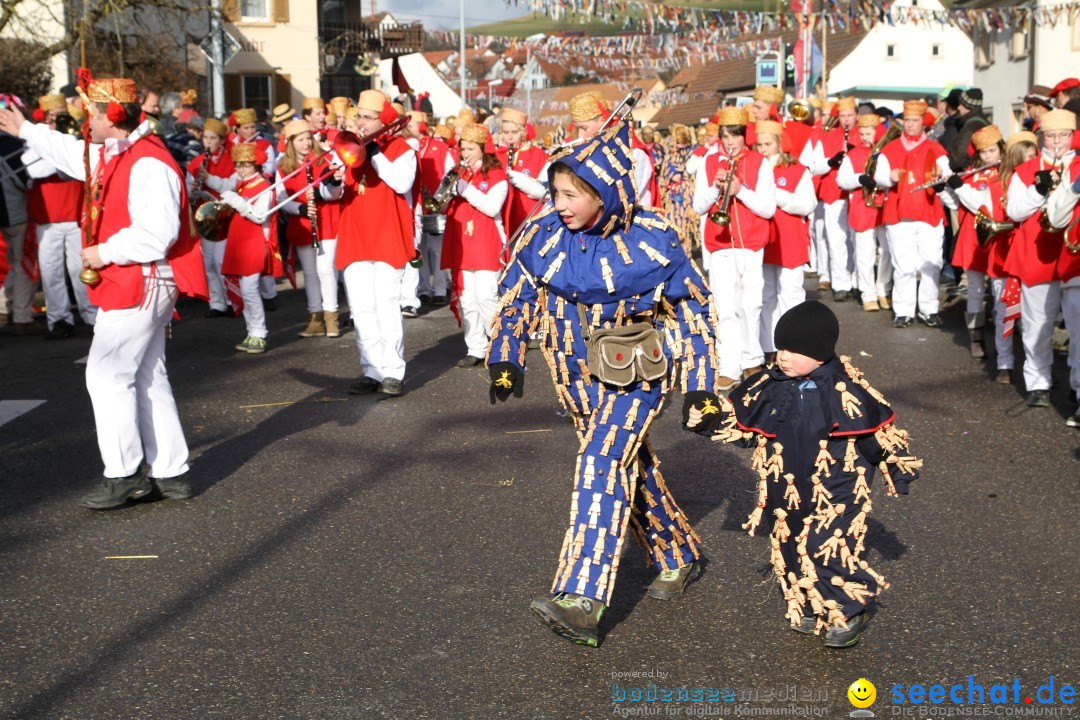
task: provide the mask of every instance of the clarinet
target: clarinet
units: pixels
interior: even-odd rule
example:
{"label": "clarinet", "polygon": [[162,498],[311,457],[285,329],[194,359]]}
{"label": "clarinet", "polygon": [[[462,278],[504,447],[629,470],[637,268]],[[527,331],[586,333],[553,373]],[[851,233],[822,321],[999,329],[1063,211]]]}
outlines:
{"label": "clarinet", "polygon": [[[320,249],[317,215],[317,211],[311,218],[312,242],[312,246],[317,253]],[[313,163],[308,163],[306,166],[306,176],[309,186],[314,186]]]}

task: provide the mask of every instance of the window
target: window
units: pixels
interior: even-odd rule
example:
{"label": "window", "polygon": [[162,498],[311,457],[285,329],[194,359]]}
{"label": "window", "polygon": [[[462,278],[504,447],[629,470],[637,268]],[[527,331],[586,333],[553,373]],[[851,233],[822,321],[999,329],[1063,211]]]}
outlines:
{"label": "window", "polygon": [[242,80],[243,98],[243,107],[258,109],[268,109],[272,107],[271,86],[271,75],[245,75]]}
{"label": "window", "polygon": [[1012,32],[1009,45],[1009,53],[1010,59],[1018,60],[1028,57],[1030,50],[1030,44],[1031,34],[1030,30],[1026,31],[1017,29]]}
{"label": "window", "polygon": [[981,30],[977,30],[974,38],[975,52],[975,62],[976,68],[985,68],[990,66],[994,61],[994,46],[992,34]]}
{"label": "window", "polygon": [[932,44],[931,53],[932,59],[942,59],[941,45],[937,43]]}
{"label": "window", "polygon": [[241,15],[243,20],[248,21],[259,21],[264,22],[269,19],[268,8],[267,9],[268,0],[241,0]]}
{"label": "window", "polygon": [[887,44],[886,49],[886,55],[887,59],[896,59],[897,57],[895,44]]}

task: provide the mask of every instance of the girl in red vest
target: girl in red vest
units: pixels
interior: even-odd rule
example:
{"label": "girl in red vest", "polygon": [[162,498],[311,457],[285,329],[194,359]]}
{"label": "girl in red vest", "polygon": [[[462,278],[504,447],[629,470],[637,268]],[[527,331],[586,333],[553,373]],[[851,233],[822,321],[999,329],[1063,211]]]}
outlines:
{"label": "girl in red vest", "polygon": [[[949,190],[941,196],[947,206],[958,211],[958,231],[951,264],[964,269],[967,277],[967,305],[965,321],[969,331],[969,351],[973,358],[985,358],[983,330],[985,323],[985,304],[987,278],[1000,278],[1000,285],[994,293],[996,309],[995,316],[1004,319],[1004,305],[1000,299],[1000,292],[1004,284],[1003,267],[1012,234],[1011,230],[1003,237],[997,237],[985,246],[979,244],[976,231],[976,217],[980,211],[985,212],[993,221],[1006,221],[1001,166],[1004,159],[1005,144],[997,125],[989,125],[972,134],[972,142],[978,154],[978,165],[988,168],[965,178],[951,176],[947,183]],[[1012,343],[1010,338],[998,352],[998,371],[1008,376],[1013,364]],[[1000,335],[1003,328],[999,324],[994,335]]]}
{"label": "girl in red vest", "polygon": [[[205,152],[197,157],[187,166],[186,183],[193,207],[202,202],[220,199],[220,192],[233,186],[231,178],[235,171],[231,155],[225,148],[225,142],[228,132],[226,124],[212,117],[205,121],[202,139]],[[210,308],[204,316],[211,318],[226,316],[227,300],[221,268],[225,247],[224,236],[215,240],[203,237],[201,241],[204,262],[210,296]]]}
{"label": "girl in red vest", "polygon": [[705,224],[704,251],[709,253],[709,284],[716,299],[719,368],[718,382],[721,390],[730,389],[743,377],[759,370],[764,358],[760,342],[760,321],[764,284],[763,268],[764,250],[771,233],[769,221],[776,212],[775,182],[771,164],[760,154],[745,145],[748,119],[745,109],[728,107],[720,110],[717,117],[720,128],[721,151],[706,156],[697,173],[693,204],[694,211],[704,216],[721,209],[723,194],[729,194],[729,223],[723,225],[710,221]]}
{"label": "girl in red vest", "polygon": [[[282,201],[307,188],[305,193],[285,204],[282,210],[288,217],[285,231],[289,246],[297,253],[303,273],[309,320],[307,327],[298,334],[303,338],[319,336],[340,337],[338,311],[338,285],[335,259],[340,211],[340,186],[319,182],[317,187],[309,187],[307,170],[303,170],[282,183],[282,179],[309,162],[311,169],[310,174],[315,181],[329,172],[330,158],[315,142],[307,120],[294,120],[284,127],[283,136],[286,140],[286,149],[277,171],[277,202]],[[318,231],[319,249],[314,248],[312,217]]]}
{"label": "girl in red vest", "polygon": [[888,292],[892,277],[892,265],[884,230],[881,197],[868,206],[867,196],[876,186],[872,178],[864,173],[874,145],[885,132],[880,126],[880,117],[875,114],[863,114],[856,119],[859,143],[849,150],[841,164],[836,179],[838,186],[849,193],[847,216],[848,223],[855,234],[854,238],[857,284],[865,311],[874,312],[891,307]]}
{"label": "girl in red vest", "polygon": [[485,125],[472,125],[463,130],[459,145],[462,158],[458,191],[448,207],[442,262],[442,267],[452,272],[453,282],[451,307],[462,321],[468,354],[458,362],[458,367],[472,367],[482,363],[487,351],[489,328],[499,303],[498,274],[502,267],[500,257],[506,241],[502,213],[509,186],[506,174],[495,155],[495,149]]}
{"label": "girl in red vest", "polygon": [[281,274],[282,270],[276,235],[276,215],[266,216],[272,200],[273,192],[264,192],[270,185],[257,169],[255,144],[246,143],[232,146],[231,154],[235,167],[237,182],[234,190],[225,190],[221,200],[237,212],[230,221],[221,273],[226,277],[227,287],[234,283],[238,286],[238,297],[231,297],[233,304],[243,311],[248,335],[235,347],[238,351],[256,354],[265,352],[267,332],[264,309],[259,287],[260,278],[264,275],[275,277]]}
{"label": "girl in red vest", "polygon": [[[506,146],[500,153],[500,160],[504,165],[508,174],[514,172],[523,174],[529,177],[542,179],[541,172],[548,162],[548,154],[542,149],[531,142],[530,132],[532,129],[524,112],[511,108],[504,108],[502,112],[501,137]],[[504,227],[507,233],[513,233],[524,221],[537,202],[511,186],[504,210],[503,217]]]}
{"label": "girl in red vest", "polygon": [[764,286],[760,328],[760,340],[768,362],[774,362],[776,353],[774,332],[778,319],[791,308],[805,301],[802,267],[809,262],[810,234],[808,217],[812,214],[817,203],[809,170],[790,155],[792,143],[779,122],[769,120],[756,122],[757,150],[772,164],[775,183],[776,211],[770,222],[770,238],[764,250],[763,265]]}

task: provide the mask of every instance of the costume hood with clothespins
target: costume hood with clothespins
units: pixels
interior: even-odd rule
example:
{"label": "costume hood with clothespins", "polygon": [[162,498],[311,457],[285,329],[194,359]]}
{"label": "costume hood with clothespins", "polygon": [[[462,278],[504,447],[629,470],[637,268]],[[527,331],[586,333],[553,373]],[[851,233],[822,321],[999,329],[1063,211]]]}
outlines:
{"label": "costume hood with clothespins", "polygon": [[[609,303],[651,293],[666,283],[665,293],[674,290],[672,277],[678,275],[677,285],[683,284],[682,276],[697,275],[681,247],[676,230],[660,214],[639,207],[633,181],[633,163],[629,128],[624,121],[619,121],[599,135],[579,141],[554,153],[550,164],[564,163],[601,196],[603,211],[598,222],[582,231],[570,231],[551,207],[527,225],[519,242],[516,260],[537,281],[558,295],[579,303]],[[555,177],[549,168],[549,187]]]}

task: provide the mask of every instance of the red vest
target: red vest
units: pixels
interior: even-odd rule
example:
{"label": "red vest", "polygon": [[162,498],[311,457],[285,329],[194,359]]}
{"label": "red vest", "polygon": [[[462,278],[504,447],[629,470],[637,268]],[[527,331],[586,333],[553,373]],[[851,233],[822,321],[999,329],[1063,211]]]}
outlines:
{"label": "red vest", "polygon": [[[840,188],[837,182],[838,171],[830,168],[828,172],[822,175],[818,190],[818,196],[820,201],[826,204],[830,204],[847,198],[849,192]],[[842,127],[837,126],[823,135],[823,149],[826,160],[845,150],[848,143],[848,137]]]}
{"label": "red vest", "polygon": [[446,143],[438,138],[424,136],[420,141],[420,150],[418,154],[419,168],[417,175],[417,183],[430,195],[434,194],[446,173],[446,159],[450,150]]}
{"label": "red vest", "polygon": [[[317,220],[320,241],[337,239],[341,212],[340,201],[328,202],[322,199],[317,188],[315,192]],[[307,246],[312,244],[312,229],[310,220],[306,213],[302,215],[287,215],[286,237],[290,246]],[[284,187],[288,197],[304,189],[308,184],[306,172],[301,172],[286,181]],[[316,161],[312,170],[313,179],[317,179],[328,172],[330,155],[324,154]],[[302,194],[296,198],[296,202],[304,202],[306,196]]]}
{"label": "red vest", "polygon": [[[235,213],[230,221],[221,269],[221,274],[238,276],[263,275],[277,276],[283,273],[276,229],[277,225],[276,216],[272,215],[268,221],[268,230],[264,228],[263,224],[254,222]],[[249,201],[268,187],[269,183],[261,175],[257,174],[237,185],[235,192],[241,197]]]}
{"label": "red vest", "polygon": [[[728,209],[732,221],[724,228],[710,221],[705,222],[705,248],[711,252],[732,247],[753,250],[763,249],[768,242],[770,231],[770,221],[754,213],[733,195]],[[767,160],[754,150],[745,149],[737,158],[737,167],[736,174],[740,181],[751,190],[755,189],[761,166]],[[718,152],[705,158],[706,175],[710,185],[714,183],[719,169],[729,166],[726,153]]]}
{"label": "red vest", "polygon": [[[500,255],[505,241],[494,219],[481,212],[461,196],[455,196],[448,207],[441,262],[442,269],[459,270],[484,270],[499,271],[502,266]],[[505,171],[501,168],[494,168],[485,175],[478,172],[471,175],[469,183],[486,194],[490,188],[500,182],[508,182]]]}
{"label": "red vest", "polygon": [[[416,255],[414,218],[406,196],[397,193],[381,179],[370,161],[345,172],[345,195],[343,200],[335,265],[340,270],[355,262],[366,261],[384,262],[400,270]],[[391,162],[412,150],[402,137],[392,137],[381,151]]]}
{"label": "red vest", "polygon": [[[957,212],[959,228],[951,264],[969,270],[990,274],[992,254],[1008,248],[1008,242],[1006,238],[999,237],[986,247],[979,247],[975,225],[976,214],[961,202]],[[986,206],[993,219],[1001,221],[1005,220],[1003,197],[1004,191],[1000,176],[996,168],[969,176],[965,180],[965,184],[980,191],[989,190],[990,198]],[[1002,253],[999,263],[1004,261],[1005,257]],[[1002,277],[992,273],[991,277]]]}
{"label": "red vest", "polygon": [[[809,262],[810,238],[808,219],[804,216],[793,215],[781,210],[778,206],[774,217],[769,221],[770,229],[769,243],[765,246],[763,262],[788,268],[797,268]],[[804,175],[808,172],[806,167],[796,162],[786,167],[777,166],[773,168],[777,189],[794,193]]]}
{"label": "red vest", "polygon": [[890,170],[901,169],[900,182],[891,189],[884,210],[884,223],[895,224],[902,221],[919,221],[935,226],[943,222],[944,218],[943,206],[935,191],[928,189],[912,193],[911,188],[925,183],[933,178],[937,159],[945,155],[945,150],[936,142],[925,138],[916,148],[908,152],[903,146],[901,137],[887,144],[881,153],[888,159]]}
{"label": "red vest", "polygon": [[[850,227],[857,232],[861,232],[872,229],[882,224],[883,210],[879,207],[866,207],[864,190],[861,186],[857,189],[849,192],[848,219]],[[848,151],[848,160],[857,174],[863,174],[872,149],[861,144]],[[880,193],[879,200],[883,197]]]}
{"label": "red vest", "polygon": [[[166,257],[180,293],[206,300],[208,296],[206,276],[198,235],[192,226],[185,183],[181,171],[160,139],[152,134],[139,139],[128,149],[99,166],[91,214],[93,239],[104,246],[112,236],[131,225],[128,203],[130,193],[140,189],[130,187],[131,169],[139,159],[153,158],[167,165],[177,176],[180,187],[180,227],[178,237],[167,252]],[[105,311],[135,307],[141,304],[145,288],[142,264],[113,265],[100,269],[101,282],[88,288],[90,301]]]}
{"label": "red vest", "polygon": [[[206,169],[208,174],[219,178],[229,178],[234,174],[235,168],[229,151],[221,149],[215,159],[212,155]],[[187,165],[187,172],[196,180],[194,190],[199,193],[198,178],[207,154],[203,152]],[[220,198],[219,194],[208,186],[204,186],[200,189],[215,198]]]}
{"label": "red vest", "polygon": [[[1057,268],[1057,272],[1063,282],[1070,280],[1080,275],[1080,252],[1071,252],[1063,241],[1063,245]],[[1076,203],[1070,220],[1072,227],[1066,231],[1068,240],[1075,246],[1080,244],[1080,203]],[[1080,174],[1080,156],[1073,159],[1069,169],[1069,176],[1074,182]],[[1074,147],[1076,147],[1076,140],[1080,137],[1080,133],[1074,133]]]}
{"label": "red vest", "polygon": [[[507,202],[504,206],[503,217],[504,227],[508,235],[516,231],[525,220],[528,214],[536,206],[536,201],[510,185]],[[513,167],[509,169],[524,173],[532,178],[544,181],[540,176],[542,170],[548,161],[548,155],[544,150],[534,145],[529,147],[517,153]],[[505,168],[509,160],[507,151],[500,151],[499,156]]]}
{"label": "red vest", "polygon": [[27,213],[30,220],[37,225],[65,222],[78,221],[81,217],[84,198],[84,182],[76,180],[66,180],[55,174],[43,179],[34,179],[27,200]]}
{"label": "red vest", "polygon": [[[1005,269],[1009,275],[1018,277],[1024,285],[1031,286],[1055,281],[1060,279],[1057,268],[1064,242],[1063,234],[1059,232],[1050,233],[1043,230],[1040,224],[1041,211],[1037,211],[1023,222],[1015,232],[1014,240],[1007,259]],[[1035,175],[1039,170],[1050,169],[1050,164],[1040,155],[1018,166],[1009,182],[1020,182],[1027,187],[1031,187],[1035,182]]]}

